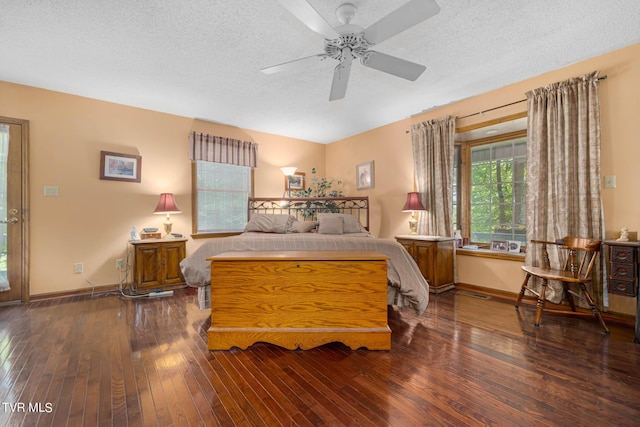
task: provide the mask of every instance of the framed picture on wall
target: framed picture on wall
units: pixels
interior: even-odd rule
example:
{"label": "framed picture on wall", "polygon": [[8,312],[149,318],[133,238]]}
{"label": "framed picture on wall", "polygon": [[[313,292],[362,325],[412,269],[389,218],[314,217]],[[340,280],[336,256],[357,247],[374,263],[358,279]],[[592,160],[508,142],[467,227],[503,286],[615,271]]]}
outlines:
{"label": "framed picture on wall", "polygon": [[356,181],[358,190],[365,189],[369,189],[374,188],[375,183],[374,166],[374,161],[370,161],[363,163],[357,164],[356,169]]}
{"label": "framed picture on wall", "polygon": [[301,172],[298,172],[292,175],[285,176],[285,191],[298,190],[304,190],[305,173]]}
{"label": "framed picture on wall", "polygon": [[141,156],[104,151],[100,151],[100,180],[106,180],[127,181],[141,183]]}

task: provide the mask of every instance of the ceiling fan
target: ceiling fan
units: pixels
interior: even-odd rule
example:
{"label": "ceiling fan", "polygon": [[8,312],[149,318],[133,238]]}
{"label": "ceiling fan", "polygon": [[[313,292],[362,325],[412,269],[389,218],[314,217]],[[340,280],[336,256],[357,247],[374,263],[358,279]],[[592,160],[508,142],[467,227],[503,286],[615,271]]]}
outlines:
{"label": "ceiling fan", "polygon": [[435,0],[411,0],[365,29],[357,25],[350,23],[356,14],[356,6],[351,3],[342,3],[336,10],[336,14],[342,25],[333,28],[306,0],[277,0],[288,10],[312,30],[324,36],[324,53],[318,54],[262,69],[262,73],[269,74],[289,69],[301,61],[332,58],[340,62],[335,68],[329,99],[331,101],[344,98],[349,77],[352,61],[357,58],[364,66],[388,73],[414,82],[425,70],[425,66],[369,49],[374,45],[386,40],[439,13],[440,9]]}

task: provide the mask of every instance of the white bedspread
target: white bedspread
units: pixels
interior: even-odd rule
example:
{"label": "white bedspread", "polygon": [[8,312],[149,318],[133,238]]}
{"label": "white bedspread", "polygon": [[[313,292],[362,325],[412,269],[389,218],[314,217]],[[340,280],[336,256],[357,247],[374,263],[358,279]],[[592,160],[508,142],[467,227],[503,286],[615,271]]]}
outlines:
{"label": "white bedspread", "polygon": [[209,240],[179,264],[188,286],[201,287],[210,285],[210,263],[207,258],[224,252],[256,250],[269,251],[304,250],[363,250],[376,251],[389,257],[388,266],[388,304],[398,306],[411,306],[418,314],[422,314],[427,307],[429,298],[428,285],[412,258],[402,246],[394,240],[374,238],[370,233],[357,233],[338,235],[311,233],[271,234],[264,233],[244,233],[237,236]]}

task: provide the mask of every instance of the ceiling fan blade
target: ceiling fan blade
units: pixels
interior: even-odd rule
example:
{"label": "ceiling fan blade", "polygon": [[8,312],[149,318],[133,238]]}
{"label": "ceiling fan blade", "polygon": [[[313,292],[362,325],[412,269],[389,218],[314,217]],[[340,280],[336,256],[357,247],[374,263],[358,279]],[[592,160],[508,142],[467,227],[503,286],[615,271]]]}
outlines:
{"label": "ceiling fan blade", "polygon": [[290,70],[294,70],[303,66],[310,62],[318,62],[322,61],[326,59],[327,55],[323,53],[301,58],[283,63],[276,65],[264,68],[260,70],[263,73],[268,75],[283,71]]}
{"label": "ceiling fan blade", "polygon": [[346,48],[347,52],[343,56],[342,61],[335,68],[330,94],[329,101],[332,101],[344,98],[346,91],[351,67],[352,59],[350,49]]}
{"label": "ceiling fan blade", "polygon": [[427,68],[423,65],[415,63],[399,58],[375,51],[368,51],[366,57],[361,60],[362,64],[367,67],[388,73],[414,82]]}
{"label": "ceiling fan blade", "polygon": [[371,44],[377,44],[392,37],[409,28],[439,13],[440,8],[434,0],[410,0],[410,1],[381,19],[364,30],[364,39]]}
{"label": "ceiling fan blade", "polygon": [[340,36],[333,27],[305,0],[278,0],[280,4],[288,10],[301,21],[311,29],[329,39],[334,39]]}

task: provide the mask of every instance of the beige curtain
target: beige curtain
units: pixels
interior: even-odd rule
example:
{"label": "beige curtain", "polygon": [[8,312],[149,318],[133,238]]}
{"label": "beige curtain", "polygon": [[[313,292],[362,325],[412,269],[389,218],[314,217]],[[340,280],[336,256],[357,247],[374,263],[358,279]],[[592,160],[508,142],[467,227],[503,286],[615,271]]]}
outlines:
{"label": "beige curtain", "polygon": [[412,125],[411,132],[416,186],[426,210],[418,215],[418,234],[447,236],[451,237],[453,233],[453,180],[454,158],[455,117],[447,116],[439,120],[433,120]]}
{"label": "beige curtain", "polygon": [[207,134],[192,132],[189,137],[189,156],[190,160],[197,160],[253,167],[257,167],[257,162],[258,144],[251,142],[216,136]]}
{"label": "beige curtain", "polygon": [[[590,74],[549,85],[527,93],[528,113],[527,174],[527,215],[526,220],[527,240],[538,239],[554,241],[567,235],[603,239],[603,214],[601,205],[600,182],[600,130],[598,92],[598,71]],[[601,255],[601,264],[594,274],[592,294],[602,310],[604,293]],[[540,249],[531,244],[526,253],[526,265],[540,265]],[[547,299],[556,303],[560,302],[562,295],[561,283],[552,283],[547,290]],[[558,266],[558,253],[552,250],[549,254],[553,266]]]}

